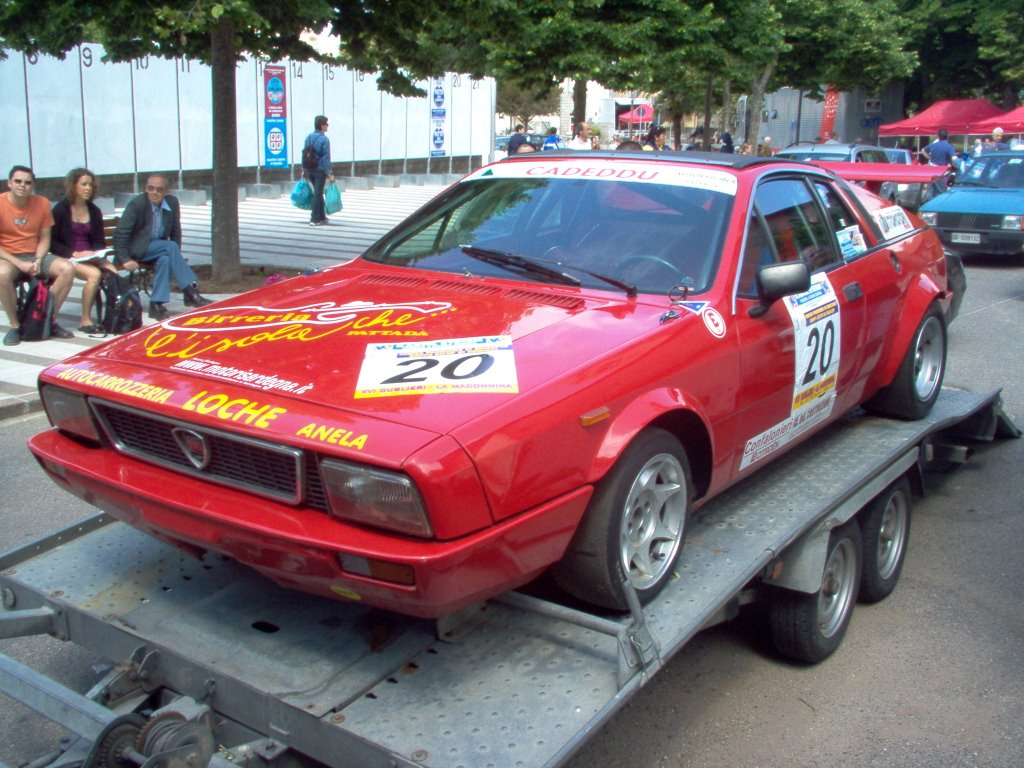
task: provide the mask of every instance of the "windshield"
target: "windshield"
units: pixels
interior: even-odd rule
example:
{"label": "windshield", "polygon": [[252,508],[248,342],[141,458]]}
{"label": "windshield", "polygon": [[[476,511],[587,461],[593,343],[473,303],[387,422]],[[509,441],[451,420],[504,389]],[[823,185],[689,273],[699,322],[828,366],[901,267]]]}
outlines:
{"label": "windshield", "polygon": [[830,162],[848,162],[850,159],[850,153],[847,149],[834,152],[823,151],[801,150],[784,150],[777,153],[777,156],[789,159],[807,161]]}
{"label": "windshield", "polygon": [[978,156],[967,168],[961,179],[957,179],[957,186],[974,185],[998,188],[1012,188],[1019,189],[1024,187],[1024,155],[1002,155],[995,154]]}
{"label": "windshield", "polygon": [[683,185],[676,174],[674,183],[664,184],[603,179],[513,177],[484,177],[458,184],[368,250],[363,257],[374,262],[474,276],[482,276],[633,292],[665,293],[682,284],[695,294],[708,289],[715,275],[733,195],[716,189]]}

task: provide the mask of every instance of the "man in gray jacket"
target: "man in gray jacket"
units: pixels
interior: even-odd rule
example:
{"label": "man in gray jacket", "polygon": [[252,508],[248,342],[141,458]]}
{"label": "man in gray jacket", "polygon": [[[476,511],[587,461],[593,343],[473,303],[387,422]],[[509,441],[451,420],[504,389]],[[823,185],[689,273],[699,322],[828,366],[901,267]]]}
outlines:
{"label": "man in gray jacket", "polygon": [[124,268],[134,272],[140,262],[154,268],[154,279],[148,316],[157,320],[164,320],[169,313],[166,307],[170,294],[170,281],[171,275],[182,290],[186,307],[200,307],[212,302],[199,294],[195,274],[181,254],[181,241],[180,204],[176,197],[168,194],[169,186],[167,177],[156,173],[147,179],[145,193],[131,200],[125,208],[114,232],[113,243],[116,261]]}

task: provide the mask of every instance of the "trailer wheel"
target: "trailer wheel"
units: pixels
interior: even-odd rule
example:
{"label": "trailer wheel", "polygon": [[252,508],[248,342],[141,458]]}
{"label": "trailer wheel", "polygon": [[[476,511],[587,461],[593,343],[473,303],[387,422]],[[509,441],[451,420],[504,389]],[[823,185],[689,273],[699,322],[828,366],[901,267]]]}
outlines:
{"label": "trailer wheel", "polygon": [[917,420],[928,414],[940,394],[946,359],[946,323],[939,307],[933,303],[924,315],[893,381],[877,393],[863,405],[868,410],[882,415],[909,420]]}
{"label": "trailer wheel", "polygon": [[643,604],[659,593],[671,576],[683,544],[692,495],[691,473],[685,450],[674,436],[662,429],[650,428],[640,433],[598,485],[593,498],[563,558],[552,569],[555,580],[562,589],[588,603],[617,610],[629,610],[624,582],[628,579]]}
{"label": "trailer wheel", "polygon": [[863,568],[860,585],[860,600],[871,603],[880,601],[892,593],[899,579],[908,544],[911,520],[911,490],[909,481],[903,477],[884,491],[861,512],[860,521],[863,540]]}
{"label": "trailer wheel", "polygon": [[852,521],[833,531],[830,537],[821,586],[817,593],[809,594],[783,589],[775,590],[769,606],[769,619],[774,644],[782,654],[806,663],[817,663],[831,655],[840,645],[847,629],[857,597],[861,575],[862,543],[860,530],[856,522]]}

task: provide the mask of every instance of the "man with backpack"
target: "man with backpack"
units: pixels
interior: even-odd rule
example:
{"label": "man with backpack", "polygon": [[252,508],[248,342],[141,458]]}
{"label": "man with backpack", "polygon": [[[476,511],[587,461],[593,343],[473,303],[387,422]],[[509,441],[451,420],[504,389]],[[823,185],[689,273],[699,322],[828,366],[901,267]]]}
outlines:
{"label": "man with backpack", "polygon": [[[52,318],[56,318],[59,309],[70,290],[74,277],[74,266],[66,259],[49,253],[53,220],[49,203],[45,197],[33,194],[34,172],[26,166],[16,165],[11,169],[8,179],[8,191],[0,196],[0,303],[7,315],[10,327],[3,339],[3,344],[9,346],[18,345],[22,340],[21,321],[18,316],[16,284],[24,279],[50,280],[48,292],[52,299]],[[58,325],[55,319],[49,319],[49,328],[41,328],[39,338],[45,338],[47,334],[60,339],[72,338],[74,334]]]}
{"label": "man with backpack", "polygon": [[148,316],[158,321],[165,319],[169,313],[165,305],[170,296],[170,280],[172,276],[182,290],[185,306],[200,307],[212,302],[199,294],[195,274],[182,255],[181,250],[182,235],[179,200],[168,193],[169,183],[166,177],[155,173],[146,180],[145,193],[132,199],[126,206],[119,220],[113,236],[115,263],[121,268],[134,271],[140,262],[154,267],[154,277]]}
{"label": "man with backpack", "polygon": [[333,181],[329,139],[326,135],[329,124],[327,116],[317,115],[314,121],[315,130],[306,137],[302,153],[302,163],[305,174],[309,179],[313,187],[313,196],[310,226],[323,226],[329,223],[326,214],[324,194],[325,186],[328,180]]}

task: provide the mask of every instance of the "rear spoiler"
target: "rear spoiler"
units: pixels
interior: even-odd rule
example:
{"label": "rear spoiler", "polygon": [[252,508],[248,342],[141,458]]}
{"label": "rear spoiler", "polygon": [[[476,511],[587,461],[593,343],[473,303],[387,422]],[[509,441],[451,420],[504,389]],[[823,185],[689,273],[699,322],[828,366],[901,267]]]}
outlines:
{"label": "rear spoiler", "polygon": [[814,164],[831,171],[847,181],[864,182],[866,187],[873,192],[879,193],[883,182],[893,182],[907,184],[926,184],[936,180],[950,170],[948,166],[918,165],[879,163],[814,162]]}

